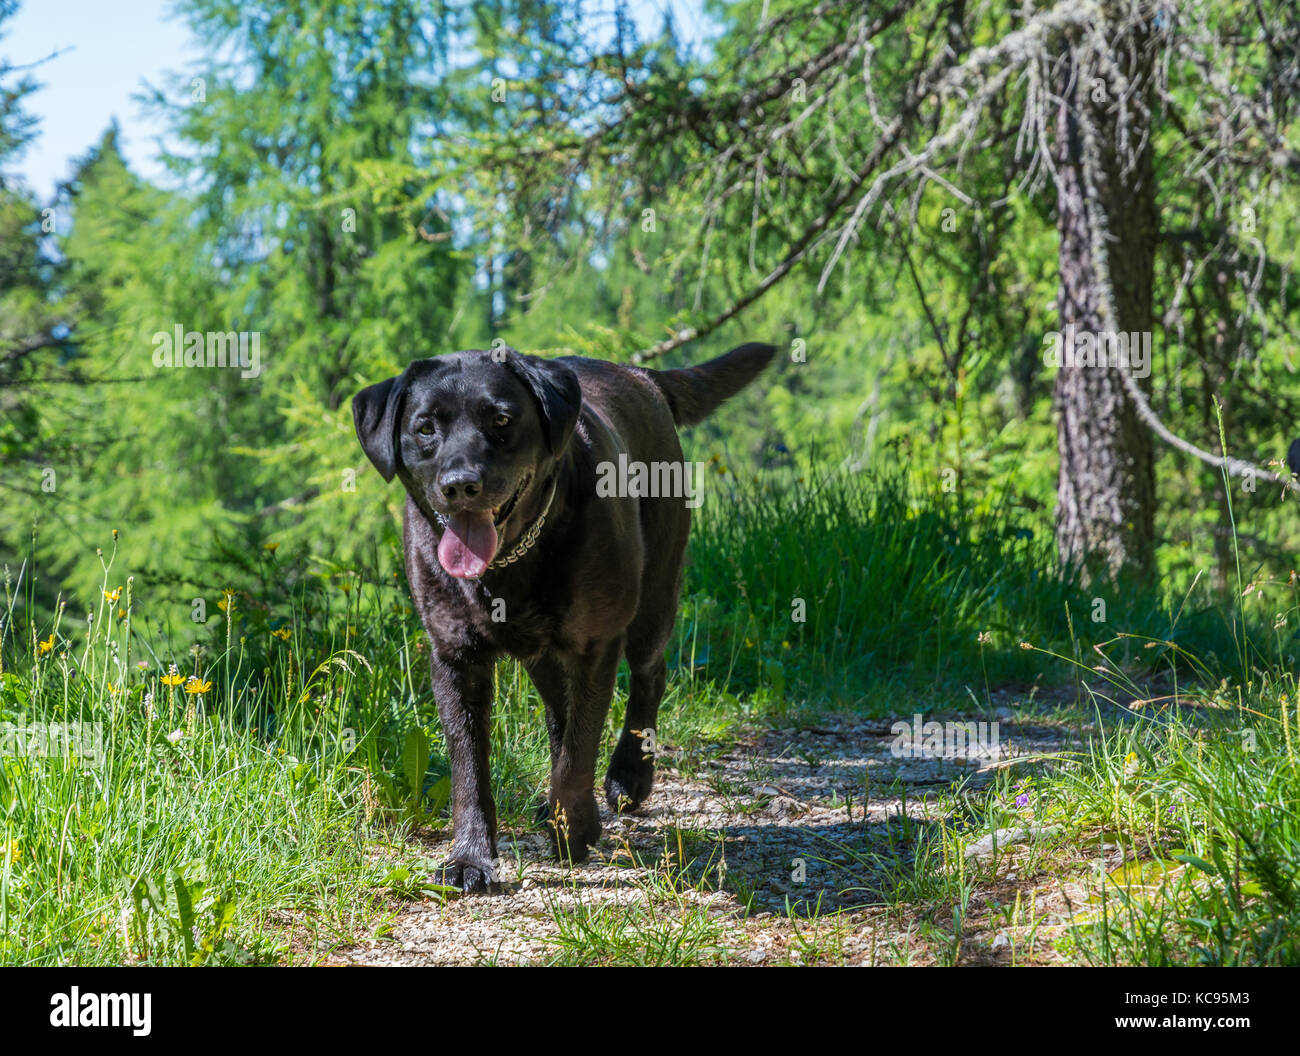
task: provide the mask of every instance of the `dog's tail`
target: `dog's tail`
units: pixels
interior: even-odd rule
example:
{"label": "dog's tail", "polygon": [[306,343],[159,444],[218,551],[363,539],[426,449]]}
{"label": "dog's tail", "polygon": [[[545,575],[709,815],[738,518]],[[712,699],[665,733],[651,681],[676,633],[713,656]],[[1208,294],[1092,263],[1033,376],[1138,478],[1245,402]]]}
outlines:
{"label": "dog's tail", "polygon": [[775,346],[759,343],[746,343],[717,358],[697,366],[663,371],[647,370],[648,376],[664,395],[678,426],[692,426],[702,421],[724,401],[737,393],[756,377],[771,360],[776,350]]}

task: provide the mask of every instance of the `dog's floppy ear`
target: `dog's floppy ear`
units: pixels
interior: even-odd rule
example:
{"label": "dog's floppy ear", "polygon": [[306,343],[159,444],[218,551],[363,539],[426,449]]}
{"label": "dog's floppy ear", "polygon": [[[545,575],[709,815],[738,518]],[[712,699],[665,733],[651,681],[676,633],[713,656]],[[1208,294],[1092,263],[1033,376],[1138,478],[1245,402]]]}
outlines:
{"label": "dog's floppy ear", "polygon": [[387,483],[395,476],[397,463],[396,440],[395,434],[406,377],[404,373],[398,376],[365,388],[354,397],[352,407],[356,432],[364,451]]}
{"label": "dog's floppy ear", "polygon": [[576,373],[563,363],[520,354],[512,350],[507,356],[506,364],[528,387],[539,403],[551,455],[558,456],[567,444],[576,424],[582,400],[581,388]]}

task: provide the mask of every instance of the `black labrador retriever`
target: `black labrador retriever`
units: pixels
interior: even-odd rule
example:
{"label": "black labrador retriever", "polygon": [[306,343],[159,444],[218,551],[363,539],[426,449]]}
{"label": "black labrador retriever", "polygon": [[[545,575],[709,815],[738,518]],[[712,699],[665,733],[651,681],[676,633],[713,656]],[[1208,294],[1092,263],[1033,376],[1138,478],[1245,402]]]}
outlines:
{"label": "black labrador retriever", "polygon": [[433,688],[451,759],[454,839],[444,881],[468,892],[486,891],[494,881],[496,815],[488,771],[494,661],[505,654],[522,660],[545,705],[551,760],[549,815],[556,853],[579,862],[602,833],[594,791],[596,758],[620,660],[626,654],[631,676],[626,719],[603,786],[611,810],[635,809],[651,792],[654,760],[642,741],[655,726],[666,679],[664,651],[676,617],[693,494],[676,427],[694,425],[757,376],[775,354],[773,345],[747,344],[701,366],[660,372],[579,357],[546,360],[507,349],[465,351],[414,361],[401,375],[362,390],[352,402],[356,430],[364,451],[387,482],[397,475],[405,488],[404,549],[409,588],[431,644]]}

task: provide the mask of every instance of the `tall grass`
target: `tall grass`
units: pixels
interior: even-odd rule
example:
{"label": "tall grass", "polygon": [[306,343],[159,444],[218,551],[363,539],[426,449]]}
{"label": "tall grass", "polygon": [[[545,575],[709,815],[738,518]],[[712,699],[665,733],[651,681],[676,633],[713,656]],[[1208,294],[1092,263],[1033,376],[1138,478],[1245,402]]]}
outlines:
{"label": "tall grass", "polygon": [[[209,658],[203,649],[159,658],[148,640],[132,628],[132,583],[114,582],[111,556],[105,560],[100,601],[76,622],[63,605],[44,626],[19,619],[27,570],[8,578],[1,640],[0,720],[8,724],[0,779],[0,962],[9,964],[240,963],[285,959],[296,945],[314,947],[354,933],[354,920],[373,900],[374,869],[367,861],[366,809],[349,730],[342,722],[365,662],[354,650],[340,650],[304,677],[300,658],[284,640],[283,654],[252,677],[239,674],[240,642]],[[238,628],[236,596],[226,596],[225,638]]]}
{"label": "tall grass", "polygon": [[709,605],[710,638],[694,655],[725,660],[726,675],[751,688],[771,685],[805,698],[854,704],[890,703],[899,690],[965,697],[965,687],[1012,681],[1032,682],[1043,674],[1042,658],[1026,652],[1021,643],[1085,653],[1117,631],[1152,635],[1204,653],[1216,669],[1228,671],[1238,660],[1229,622],[1205,589],[1189,594],[1126,583],[1095,584],[1086,590],[1059,569],[1049,524],[1001,502],[971,512],[955,494],[917,491],[906,472],[845,474],[829,468],[810,481],[770,479],[725,483],[720,501],[706,502],[693,528],[688,586],[696,607],[686,609],[687,623]]}

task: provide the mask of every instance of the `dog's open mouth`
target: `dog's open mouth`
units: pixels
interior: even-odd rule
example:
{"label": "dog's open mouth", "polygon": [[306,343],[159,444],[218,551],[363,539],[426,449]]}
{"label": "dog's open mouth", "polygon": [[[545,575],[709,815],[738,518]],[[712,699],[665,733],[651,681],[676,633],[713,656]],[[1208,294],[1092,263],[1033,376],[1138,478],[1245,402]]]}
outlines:
{"label": "dog's open mouth", "polygon": [[501,505],[492,509],[493,524],[498,528],[502,526],[512,513],[521,495],[531,482],[533,474],[527,473],[512,495]]}
{"label": "dog's open mouth", "polygon": [[499,543],[499,529],[512,514],[520,497],[531,481],[532,473],[526,475],[511,496],[503,504],[488,511],[455,513],[448,515],[437,552],[440,564],[449,574],[458,578],[478,578],[486,572],[496,554]]}

